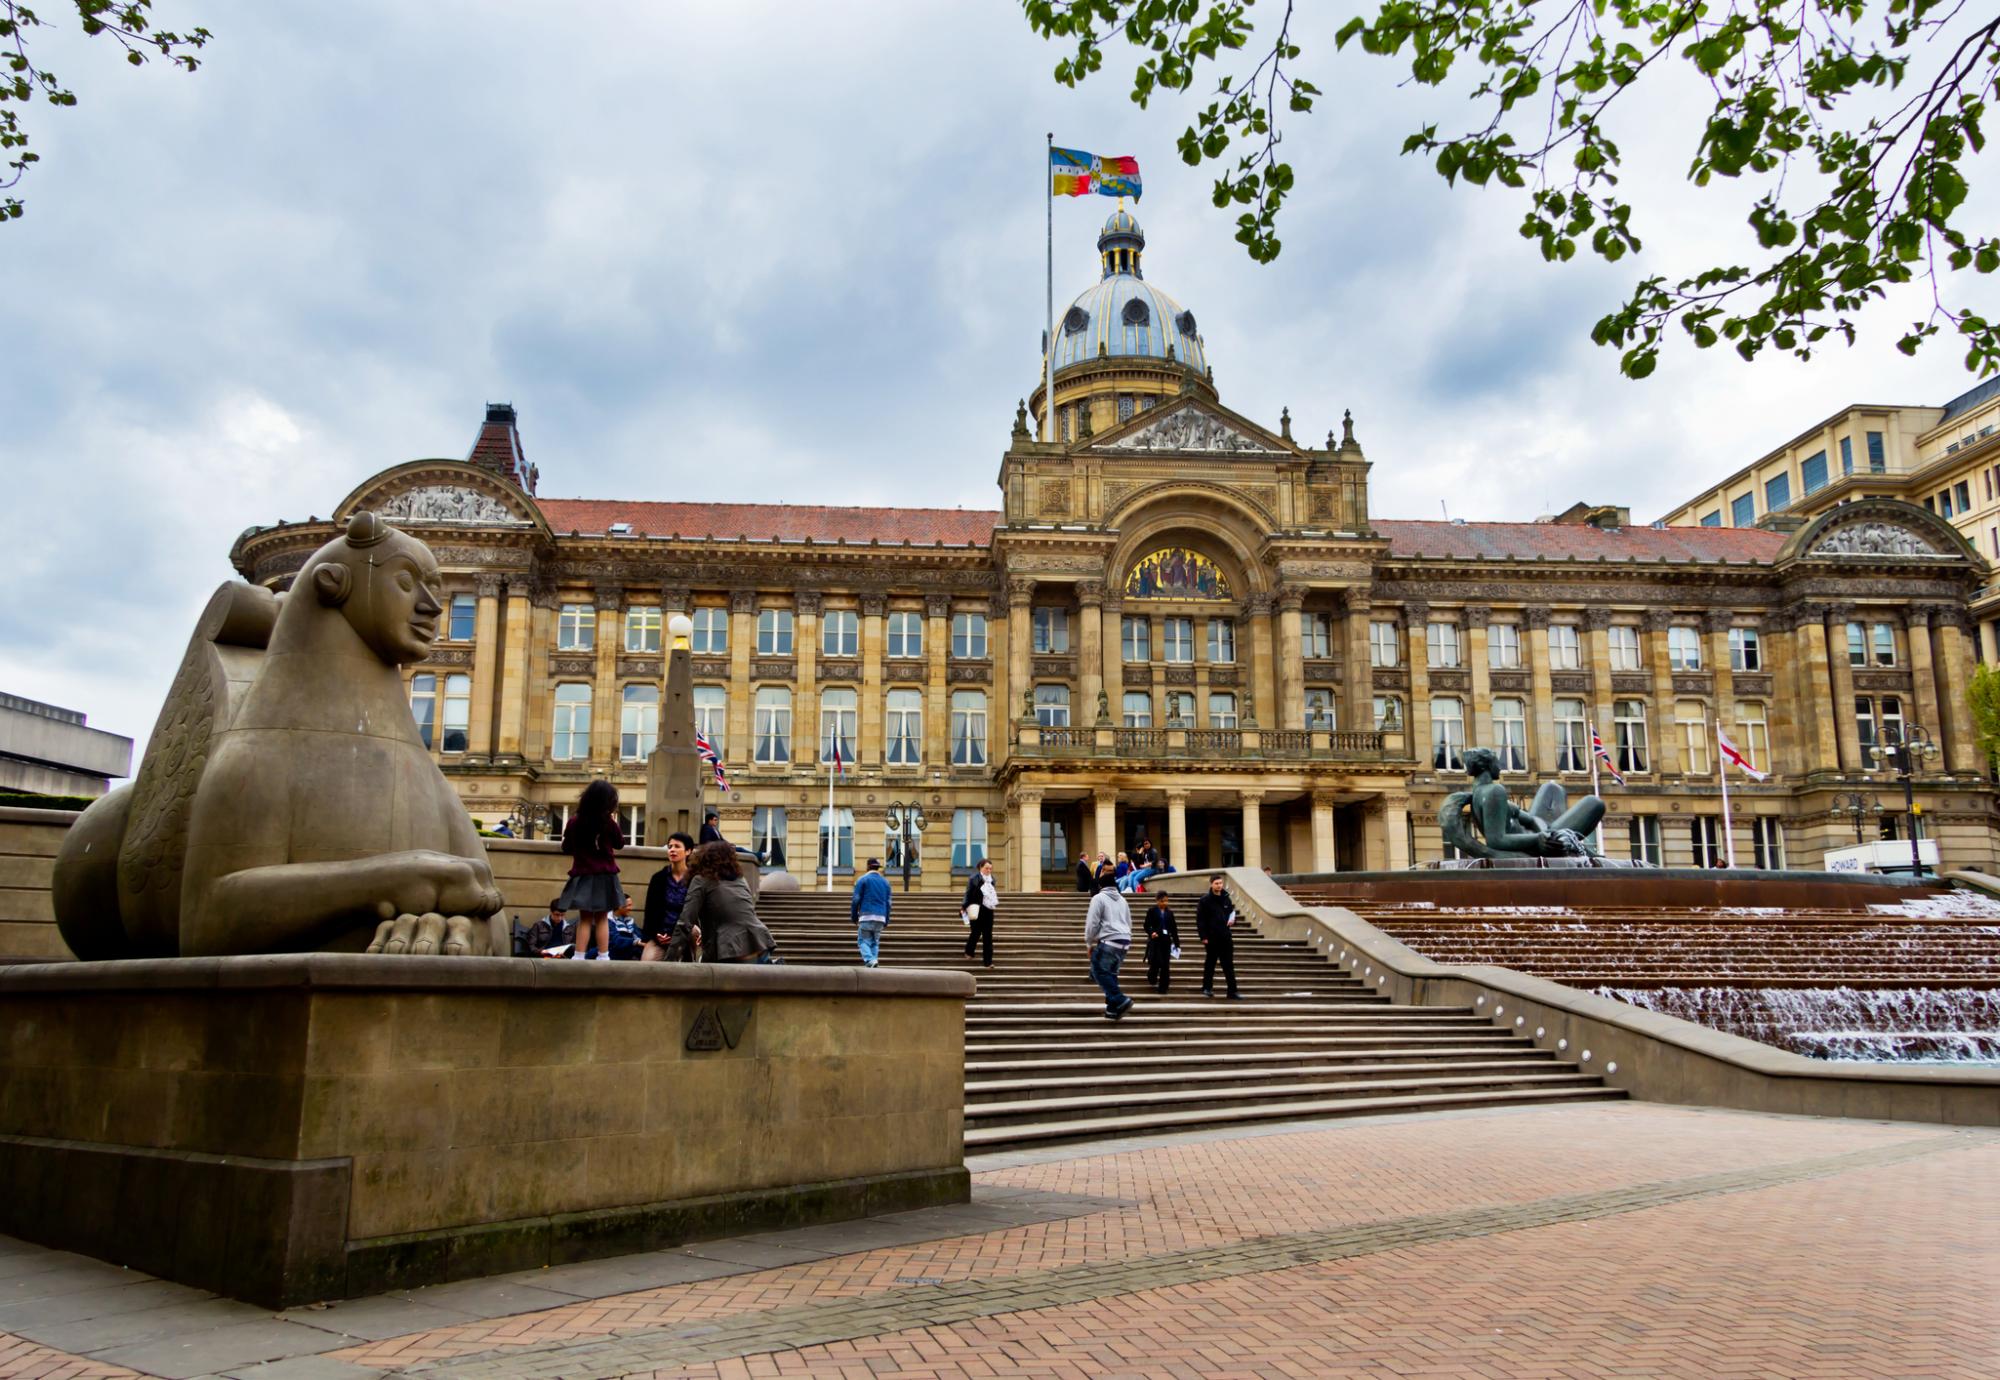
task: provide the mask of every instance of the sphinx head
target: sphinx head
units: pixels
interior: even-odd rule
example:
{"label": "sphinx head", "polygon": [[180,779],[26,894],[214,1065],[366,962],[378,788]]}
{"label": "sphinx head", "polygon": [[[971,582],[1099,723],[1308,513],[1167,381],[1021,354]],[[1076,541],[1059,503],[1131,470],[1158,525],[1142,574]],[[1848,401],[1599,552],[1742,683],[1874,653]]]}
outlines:
{"label": "sphinx head", "polygon": [[424,543],[388,525],[375,513],[363,511],[352,516],[343,535],[315,551],[301,572],[294,588],[327,609],[338,610],[358,638],[386,664],[403,665],[425,660],[438,634],[440,572],[435,557]]}

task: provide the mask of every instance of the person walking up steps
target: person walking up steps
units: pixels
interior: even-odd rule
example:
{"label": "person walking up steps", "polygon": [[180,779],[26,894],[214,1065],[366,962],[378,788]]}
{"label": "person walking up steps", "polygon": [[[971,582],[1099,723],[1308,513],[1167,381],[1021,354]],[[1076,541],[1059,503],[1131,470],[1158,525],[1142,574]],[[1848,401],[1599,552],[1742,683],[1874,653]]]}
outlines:
{"label": "person walking up steps", "polygon": [[1206,949],[1203,971],[1203,996],[1213,997],[1214,971],[1219,963],[1224,973],[1228,999],[1241,999],[1233,964],[1233,938],[1231,926],[1235,916],[1235,903],[1225,888],[1225,877],[1218,873],[1210,876],[1208,892],[1202,895],[1197,906],[1197,934]]}
{"label": "person walking up steps", "polygon": [[619,794],[607,780],[596,779],[583,789],[577,809],[563,829],[561,851],[573,858],[568,882],[558,902],[564,911],[579,911],[572,959],[610,960],[610,913],[627,904],[614,854],[626,844],[617,817]]}
{"label": "person walking up steps", "polygon": [[1105,994],[1106,1018],[1114,1021],[1122,1019],[1134,1005],[1134,1000],[1120,991],[1117,973],[1130,947],[1132,934],[1130,909],[1124,895],[1117,890],[1114,878],[1107,872],[1099,881],[1099,887],[1089,905],[1086,924],[1086,941],[1090,957],[1091,975]]}
{"label": "person walking up steps", "polygon": [[969,960],[974,956],[975,947],[983,945],[981,961],[985,968],[993,968],[993,929],[998,900],[997,889],[993,876],[993,865],[991,859],[980,859],[976,866],[960,903],[969,925],[964,953]]}
{"label": "person walking up steps", "polygon": [[874,968],[878,966],[881,935],[888,923],[892,904],[891,887],[881,871],[879,858],[869,857],[866,863],[866,869],[853,888],[850,912],[857,929],[857,945],[865,967]]}
{"label": "person walking up steps", "polygon": [[1168,896],[1162,894],[1156,898],[1145,914],[1144,925],[1147,939],[1146,952],[1148,982],[1157,992],[1164,993],[1169,989],[1171,960],[1177,951],[1179,937],[1176,919]]}

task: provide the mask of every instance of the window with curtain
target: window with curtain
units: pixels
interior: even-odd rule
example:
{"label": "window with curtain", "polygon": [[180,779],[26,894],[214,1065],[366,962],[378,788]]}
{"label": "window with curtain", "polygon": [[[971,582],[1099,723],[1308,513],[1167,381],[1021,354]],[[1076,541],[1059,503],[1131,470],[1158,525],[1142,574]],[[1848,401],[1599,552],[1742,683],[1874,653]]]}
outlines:
{"label": "window with curtain", "polygon": [[410,683],[410,704],[420,739],[426,748],[434,747],[437,704],[437,677],[429,672],[412,676]]}
{"label": "window with curtain", "polygon": [[[905,830],[903,817],[892,807],[885,812],[882,856],[885,871],[900,872],[904,866]],[[918,812],[912,812],[907,833],[908,865],[912,873],[921,872],[923,825]]]}
{"label": "window with curtain", "polygon": [[1238,727],[1237,701],[1234,693],[1212,692],[1209,697],[1209,723],[1212,728],[1223,729],[1233,729]]}
{"label": "window with curtain", "polygon": [[1863,625],[1857,622],[1848,622],[1846,627],[1847,655],[1849,666],[1858,667],[1867,665],[1867,649],[1866,632]]}
{"label": "window with curtain", "polygon": [[1314,688],[1305,690],[1305,725],[1307,729],[1333,731],[1337,724],[1336,703],[1334,694],[1330,689]]}
{"label": "window with curtain", "polygon": [[914,689],[896,689],[888,692],[885,702],[885,759],[888,765],[905,766],[920,765],[922,758],[922,692]]}
{"label": "window with curtain", "polygon": [[790,689],[778,686],[766,686],[757,690],[754,700],[754,721],[753,725],[754,761],[761,764],[781,764],[790,762],[791,752],[792,703]]}
{"label": "window with curtain", "polygon": [[785,807],[760,806],[753,810],[751,848],[763,857],[765,866],[781,869],[787,864],[787,811]]}
{"label": "window with curtain", "polygon": [[1631,860],[1636,863],[1651,866],[1660,866],[1662,853],[1660,828],[1658,816],[1649,814],[1634,814],[1628,822],[1628,831]]}
{"label": "window with curtain", "polygon": [[1310,659],[1325,659],[1331,656],[1331,628],[1329,616],[1324,612],[1308,611],[1302,615],[1302,655]]}
{"label": "window with curtain", "polygon": [[822,807],[818,815],[818,856],[817,871],[823,874],[829,870],[829,859],[834,870],[852,870],[854,864],[853,851],[854,812],[848,808],[830,808]]}
{"label": "window with curtain", "polygon": [[618,816],[628,847],[647,847],[646,830],[647,817],[643,804],[626,804],[619,807]]}
{"label": "window with curtain", "polygon": [[1872,627],[1873,662],[1877,667],[1894,667],[1897,663],[1897,658],[1894,626],[1887,622],[1875,622]]}
{"label": "window with curtain", "polygon": [[1143,691],[1127,691],[1122,695],[1121,714],[1123,727],[1132,728],[1150,728],[1152,723],[1152,703],[1150,693]]}
{"label": "window with curtain", "polygon": [[1710,734],[1706,719],[1706,707],[1701,701],[1681,700],[1675,704],[1675,720],[1682,753],[1682,770],[1689,775],[1706,775],[1711,769],[1709,746]]}
{"label": "window with curtain", "polygon": [[1647,731],[1644,701],[1632,699],[1614,700],[1614,723],[1616,742],[1616,764],[1621,772],[1633,772],[1642,773],[1648,771]]}
{"label": "window with curtain", "polygon": [[1035,607],[1031,614],[1032,650],[1037,653],[1052,654],[1067,653],[1070,647],[1070,621],[1068,609],[1059,607]]}
{"label": "window with curtain", "polygon": [[644,760],[655,750],[658,740],[660,689],[655,683],[626,684],[622,690],[620,737],[620,758],[626,761]]}
{"label": "window with curtain", "polygon": [[1194,660],[1193,619],[1186,617],[1169,617],[1162,620],[1163,660],[1170,663],[1188,663]]}
{"label": "window with curtain", "polygon": [[1064,685],[1037,685],[1034,692],[1037,723],[1041,728],[1067,728],[1070,723],[1070,689]]}
{"label": "window with curtain", "polygon": [[1752,832],[1755,867],[1761,870],[1782,870],[1786,867],[1782,821],[1772,816],[1759,816],[1754,819]]}
{"label": "window with curtain", "polygon": [[987,759],[987,700],[984,692],[975,690],[960,690],[952,693],[950,726],[952,766],[983,766]]}
{"label": "window with curtain", "polygon": [[1494,669],[1518,669],[1521,665],[1520,629],[1518,625],[1507,623],[1495,623],[1488,628],[1488,652],[1489,666]]}
{"label": "window with curtain", "polygon": [[1571,624],[1552,624],[1548,630],[1551,668],[1559,670],[1576,670],[1581,668],[1580,640],[1579,627]]}
{"label": "window with curtain", "polygon": [[1372,706],[1374,727],[1377,732],[1387,731],[1393,728],[1400,731],[1408,724],[1403,712],[1399,697],[1391,696],[1374,696]]}
{"label": "window with curtain", "polygon": [[859,654],[859,616],[857,611],[849,609],[828,609],[822,614],[820,648],[822,655],[830,657],[853,657]]}
{"label": "window with curtain", "polygon": [[1610,666],[1613,671],[1638,671],[1644,669],[1641,659],[1640,634],[1636,627],[1628,625],[1613,625],[1607,629]]}
{"label": "window with curtain", "polygon": [[954,809],[952,820],[952,868],[956,871],[969,871],[987,856],[987,817],[982,809]]}
{"label": "window with curtain", "polygon": [[1187,691],[1167,691],[1164,700],[1168,727],[1190,728],[1194,726],[1195,706],[1194,693]]}
{"label": "window with curtain", "polygon": [[1369,626],[1371,666],[1392,668],[1400,664],[1400,640],[1398,628],[1394,621],[1371,621]]}
{"label": "window with curtain", "polygon": [[1676,670],[1695,671],[1702,668],[1701,634],[1698,628],[1677,625],[1668,628],[1668,645],[1670,669]]}
{"label": "window with curtain", "polygon": [[1552,706],[1556,738],[1557,768],[1559,772],[1586,773],[1591,768],[1585,705],[1581,698],[1557,698]]}
{"label": "window with curtain", "polygon": [[1454,624],[1434,621],[1427,624],[1426,639],[1429,666],[1433,668],[1455,668],[1461,665],[1459,628]]}
{"label": "window with curtain", "polygon": [[1522,772],[1527,770],[1526,741],[1526,719],[1524,702],[1520,698],[1503,697],[1493,700],[1493,715],[1494,747],[1503,771]]}
{"label": "window with curtain", "polygon": [[588,758],[591,723],[591,688],[588,684],[564,683],[555,688],[553,715],[553,738],[550,757],[558,761],[578,761]]}
{"label": "window with curtain", "polygon": [[1465,741],[1462,702],[1454,696],[1431,699],[1430,708],[1433,766],[1437,770],[1462,770]]}
{"label": "window with curtain", "polygon": [[858,693],[852,689],[835,687],[822,690],[820,699],[819,760],[824,764],[833,762],[835,745],[838,741],[840,760],[850,768],[855,762],[855,741],[858,730]]}
{"label": "window with curtain", "polygon": [[694,725],[697,733],[705,737],[718,754],[724,752],[727,717],[727,689],[720,686],[700,685],[693,688]]}
{"label": "window with curtain", "polygon": [[1737,732],[1732,736],[1754,767],[1760,770],[1769,770],[1768,712],[1764,703],[1753,701],[1738,701],[1736,705]]}
{"label": "window with curtain", "polygon": [[1707,868],[1720,868],[1726,866],[1726,856],[1722,841],[1719,821],[1716,816],[1698,815],[1689,819],[1693,866]]}

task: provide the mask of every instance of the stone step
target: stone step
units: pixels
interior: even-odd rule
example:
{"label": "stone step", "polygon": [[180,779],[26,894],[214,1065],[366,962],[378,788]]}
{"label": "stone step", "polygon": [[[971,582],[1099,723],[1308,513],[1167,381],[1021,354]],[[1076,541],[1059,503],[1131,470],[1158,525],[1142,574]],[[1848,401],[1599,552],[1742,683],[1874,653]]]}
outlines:
{"label": "stone step", "polygon": [[[1322,1068],[1344,1067],[1348,1060],[1360,1065],[1375,1061],[1394,1061],[1403,1066],[1427,1066],[1433,1063],[1489,1059],[1497,1053],[1494,1048],[1464,1043],[1443,1043],[1433,1046],[1390,1043],[1383,1045],[1368,1044],[1353,1050],[1314,1048],[1305,1052],[1290,1046],[1267,1053],[1210,1053],[1203,1055],[1132,1055],[1123,1053],[1113,1062],[1101,1057],[990,1058],[968,1059],[966,1066],[969,1087],[973,1080],[999,1079],[1031,1072],[1046,1072],[1052,1075],[1113,1068],[1121,1075],[1191,1068],[1208,1071],[1234,1068],[1239,1076],[1257,1076],[1273,1065],[1289,1070],[1303,1058]],[[1503,1047],[1506,1058],[1522,1062],[1554,1061],[1554,1052],[1528,1045]]]}
{"label": "stone step", "polygon": [[[1219,1087],[1255,1089],[1256,1084],[1243,1082],[1247,1076],[1268,1079],[1276,1070],[1245,1071],[1242,1067],[1195,1065],[1172,1071],[1137,1071],[1121,1061],[1091,1076],[976,1078],[969,1076],[965,1086],[968,1118],[991,1103],[1062,1098],[1107,1091],[1107,1085],[1128,1098],[1133,1091],[1154,1092],[1195,1091]],[[1297,1081],[1299,1086],[1389,1080],[1478,1079],[1559,1073],[1588,1078],[1575,1063],[1506,1058],[1334,1063],[1308,1062],[1284,1069],[1286,1091]]]}
{"label": "stone step", "polygon": [[1160,1111],[1171,1112],[1223,1110],[1248,1105],[1268,1110],[1301,1103],[1319,1105],[1352,1099],[1437,1093],[1451,1094],[1525,1090],[1557,1090],[1602,1086],[1599,1079],[1582,1073],[1527,1072],[1482,1076],[1264,1082],[1178,1091],[1129,1091],[1112,1078],[1095,1094],[985,1102],[965,1107],[966,1130],[1039,1123],[1064,1118]]}
{"label": "stone step", "polygon": [[1294,1057],[1341,1051],[1362,1052],[1433,1045],[1440,1049],[1458,1048],[1470,1039],[1482,1048],[1530,1049],[1531,1041],[1495,1030],[1489,1038],[1473,1032],[1392,1029],[1376,1033],[1274,1038],[1244,1034],[1232,1036],[1172,1034],[1163,1027],[1106,1022],[1099,1018],[1099,1025],[1113,1032],[1084,1042],[1070,1036],[967,1041],[965,1048],[968,1061],[1078,1058],[1085,1050],[1096,1051],[1099,1057],[1111,1057],[1106,1051],[1117,1050],[1116,1057],[1172,1054],[1208,1057],[1218,1054],[1261,1054]]}

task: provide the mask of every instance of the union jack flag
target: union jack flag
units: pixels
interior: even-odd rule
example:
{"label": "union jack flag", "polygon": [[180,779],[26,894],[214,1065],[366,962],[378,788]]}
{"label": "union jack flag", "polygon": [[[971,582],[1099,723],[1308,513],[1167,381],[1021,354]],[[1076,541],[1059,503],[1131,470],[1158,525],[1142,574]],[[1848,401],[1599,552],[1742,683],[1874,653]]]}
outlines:
{"label": "union jack flag", "polygon": [[1605,771],[1622,786],[1627,784],[1625,779],[1615,766],[1593,724],[1590,731],[1592,749],[1596,758],[1600,760]]}
{"label": "union jack flag", "polygon": [[695,736],[695,745],[700,756],[712,769],[715,781],[719,789],[727,791],[729,787],[720,755],[705,735],[698,730]]}

